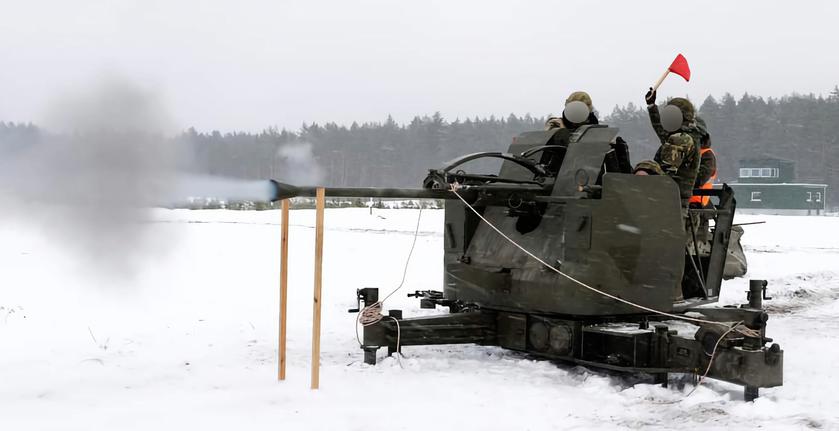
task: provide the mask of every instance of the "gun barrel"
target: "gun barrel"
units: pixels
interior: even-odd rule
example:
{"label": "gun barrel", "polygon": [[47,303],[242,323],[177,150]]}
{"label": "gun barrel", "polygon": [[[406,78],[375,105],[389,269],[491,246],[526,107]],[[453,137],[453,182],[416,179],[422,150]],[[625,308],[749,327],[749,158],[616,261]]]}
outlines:
{"label": "gun barrel", "polygon": [[[348,187],[325,187],[325,196],[355,198],[361,197],[411,199],[459,199],[447,189],[402,188]],[[547,190],[541,186],[527,185],[512,186],[506,185],[504,186],[465,186],[460,193],[465,197],[472,197],[478,191],[505,194],[516,193],[530,193],[543,194]],[[295,197],[314,197],[318,187],[308,186],[300,187],[271,180],[275,187],[275,193],[272,201],[280,200]]]}

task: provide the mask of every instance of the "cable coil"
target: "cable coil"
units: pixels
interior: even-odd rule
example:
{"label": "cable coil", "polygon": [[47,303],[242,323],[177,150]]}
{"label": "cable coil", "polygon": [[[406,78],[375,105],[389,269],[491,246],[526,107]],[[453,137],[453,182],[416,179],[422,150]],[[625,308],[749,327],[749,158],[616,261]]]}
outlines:
{"label": "cable coil", "polygon": [[402,367],[400,356],[402,355],[400,346],[401,342],[401,329],[398,319],[392,316],[383,316],[382,311],[384,302],[404,286],[406,279],[407,273],[409,266],[416,244],[419,232],[422,213],[422,205],[420,205],[414,234],[412,242],[405,264],[403,271],[402,278],[398,286],[389,293],[381,300],[366,306],[360,310],[356,320],[356,335],[359,345],[364,347],[358,332],[358,327],[359,323],[363,327],[369,326],[378,323],[386,317],[392,319],[395,323],[397,330],[396,350],[399,363]]}

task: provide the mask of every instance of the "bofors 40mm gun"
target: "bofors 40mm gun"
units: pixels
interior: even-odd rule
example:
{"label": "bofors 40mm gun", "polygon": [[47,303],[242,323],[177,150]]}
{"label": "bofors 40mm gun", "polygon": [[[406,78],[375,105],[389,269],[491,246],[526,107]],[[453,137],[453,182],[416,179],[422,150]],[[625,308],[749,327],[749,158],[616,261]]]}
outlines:
{"label": "bofors 40mm gun", "polygon": [[[390,355],[402,346],[469,343],[502,347],[556,360],[620,372],[649,374],[666,387],[669,373],[689,373],[742,385],[746,401],[757,397],[759,388],[782,386],[783,351],[766,336],[766,281],[751,280],[746,305],[713,307],[719,296],[736,202],[730,186],[694,192],[712,196],[710,208],[688,210],[687,218],[682,209],[677,184],[667,176],[640,176],[609,171],[608,166],[617,129],[604,126],[584,126],[571,133],[565,129],[525,133],[515,138],[507,152],[489,152],[466,155],[430,172],[421,189],[357,188],[326,188],[325,195],[337,197],[426,198],[445,200],[443,265],[445,274],[442,292],[433,288],[415,293],[423,308],[448,307],[449,314],[404,319],[400,310],[390,310],[390,317],[364,326],[362,340],[365,363],[376,364],[378,348],[386,347]],[[495,175],[466,173],[461,165],[482,158],[502,159],[500,171]],[[315,188],[276,183],[276,199],[315,195]],[[357,289],[360,305],[381,307],[377,288]],[[704,219],[704,233],[692,223],[692,219]]]}

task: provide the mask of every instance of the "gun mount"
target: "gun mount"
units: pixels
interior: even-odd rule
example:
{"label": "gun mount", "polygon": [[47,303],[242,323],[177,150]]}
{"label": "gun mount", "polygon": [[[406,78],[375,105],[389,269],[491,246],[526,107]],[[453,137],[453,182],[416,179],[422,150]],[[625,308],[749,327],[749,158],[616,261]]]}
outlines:
{"label": "gun mount", "polygon": [[[450,313],[431,317],[401,318],[401,311],[391,310],[392,317],[364,327],[363,346],[365,362],[375,364],[379,347],[387,347],[389,354],[408,345],[467,343],[495,345],[540,356],[615,371],[650,374],[666,386],[668,373],[695,373],[745,386],[745,399],[755,398],[759,388],[782,385],[783,351],[766,336],[767,314],[753,292],[749,303],[739,307],[708,307],[719,298],[736,204],[731,187],[698,190],[694,193],[713,196],[710,208],[683,210],[675,181],[665,176],[638,176],[614,170],[616,129],[604,126],[584,126],[571,133],[567,129],[525,133],[515,138],[507,152],[489,152],[466,155],[429,171],[422,188],[326,188],[326,196],[419,199],[445,199],[443,266],[445,278],[442,291],[432,289],[415,292],[423,308],[448,307]],[[465,163],[483,158],[497,158],[503,162],[498,174],[469,173],[461,168]],[[316,188],[275,183],[277,199],[314,195]],[[356,295],[366,303],[378,300],[378,293],[367,288]],[[539,257],[540,263],[521,250],[517,245]],[[499,236],[493,227],[510,238]]]}

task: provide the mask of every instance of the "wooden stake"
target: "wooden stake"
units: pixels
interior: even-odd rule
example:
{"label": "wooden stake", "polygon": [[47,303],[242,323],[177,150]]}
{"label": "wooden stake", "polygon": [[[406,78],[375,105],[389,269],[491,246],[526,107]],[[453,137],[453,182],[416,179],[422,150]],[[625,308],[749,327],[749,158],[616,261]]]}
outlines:
{"label": "wooden stake", "polygon": [[325,195],[324,188],[317,188],[316,193],[316,216],[315,249],[314,286],[313,309],[313,333],[312,340],[311,389],[319,389],[320,330],[321,322],[321,307],[322,273],[323,244],[324,226],[323,228],[324,217]]}
{"label": "wooden stake", "polygon": [[278,380],[285,380],[286,368],[286,349],[287,317],[287,299],[288,265],[288,245],[289,223],[289,200],[282,200],[281,221],[281,258],[280,281],[280,306],[279,347]]}
{"label": "wooden stake", "polygon": [[657,90],[664,80],[669,74],[670,72],[669,68],[665,70],[665,71],[657,81],[652,88],[653,88],[654,93]]}

